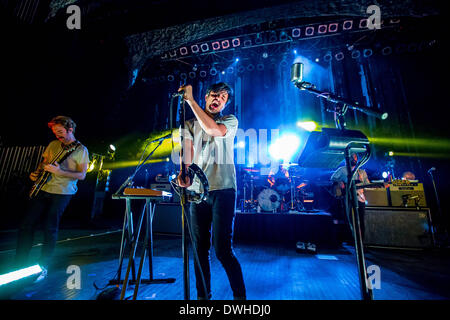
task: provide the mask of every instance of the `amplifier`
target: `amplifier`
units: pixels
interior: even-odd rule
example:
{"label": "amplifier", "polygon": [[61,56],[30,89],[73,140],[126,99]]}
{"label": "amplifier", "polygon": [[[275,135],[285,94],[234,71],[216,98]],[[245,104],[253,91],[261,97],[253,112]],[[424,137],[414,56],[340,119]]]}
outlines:
{"label": "amplifier", "polygon": [[434,237],[429,208],[422,208],[418,210],[415,208],[376,207],[366,207],[365,214],[365,230],[364,243],[368,245],[393,247],[414,248],[423,248],[432,247],[434,243]]}
{"label": "amplifier", "polygon": [[366,205],[369,206],[389,206],[387,190],[386,188],[367,188],[365,189],[364,190],[364,194],[367,202]]}
{"label": "amplifier", "polygon": [[180,199],[177,193],[172,188],[170,183],[155,183],[157,184],[152,184],[150,185],[150,189],[156,190],[165,191],[172,193],[172,198],[168,202],[180,203]]}
{"label": "amplifier", "polygon": [[395,207],[427,207],[424,189],[422,183],[409,183],[402,185],[393,185],[389,187],[390,191],[391,205]]}

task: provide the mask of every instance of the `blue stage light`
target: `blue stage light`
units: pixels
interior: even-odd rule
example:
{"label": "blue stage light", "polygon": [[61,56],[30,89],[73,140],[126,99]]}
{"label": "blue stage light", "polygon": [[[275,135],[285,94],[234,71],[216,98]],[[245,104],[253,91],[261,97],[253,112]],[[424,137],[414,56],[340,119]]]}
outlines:
{"label": "blue stage light", "polygon": [[273,159],[278,160],[290,161],[295,154],[298,150],[300,146],[300,139],[297,135],[293,134],[284,134],[272,143],[269,147],[269,154]]}
{"label": "blue stage light", "polygon": [[383,172],[382,175],[382,176],[385,180],[388,176],[388,172]]}
{"label": "blue stage light", "polygon": [[239,62],[239,58],[237,58],[236,57],[235,62]]}

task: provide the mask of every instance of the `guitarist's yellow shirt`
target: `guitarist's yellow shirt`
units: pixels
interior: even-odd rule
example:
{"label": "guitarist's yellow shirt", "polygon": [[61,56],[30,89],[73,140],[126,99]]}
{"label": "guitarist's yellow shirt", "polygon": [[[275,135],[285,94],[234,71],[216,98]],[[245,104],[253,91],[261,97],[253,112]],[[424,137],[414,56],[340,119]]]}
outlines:
{"label": "guitarist's yellow shirt", "polygon": [[[58,175],[52,173],[47,182],[42,188],[43,191],[54,194],[61,194],[72,195],[77,192],[77,184],[78,180],[71,178]],[[89,156],[87,148],[81,144],[70,154],[71,155],[60,164],[61,169],[71,171],[77,171],[77,164],[79,165],[89,163]],[[43,157],[49,161],[62,150],[61,141],[55,140],[48,145],[43,154]]]}

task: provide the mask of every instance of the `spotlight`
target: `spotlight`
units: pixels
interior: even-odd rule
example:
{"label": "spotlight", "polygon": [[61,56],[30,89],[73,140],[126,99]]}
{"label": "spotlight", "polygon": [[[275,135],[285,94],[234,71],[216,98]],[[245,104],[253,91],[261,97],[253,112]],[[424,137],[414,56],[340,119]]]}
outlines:
{"label": "spotlight", "polygon": [[393,151],[389,151],[388,154],[390,157],[394,156],[394,152]]}
{"label": "spotlight", "polygon": [[315,62],[319,62],[320,61],[318,57],[317,59],[316,57]]}
{"label": "spotlight", "polygon": [[225,71],[222,71],[221,74],[224,75],[225,75]]}
{"label": "spotlight", "polygon": [[234,68],[230,66],[230,67],[227,68],[227,73],[232,74],[234,73]]}
{"label": "spotlight", "polygon": [[110,144],[107,152],[108,158],[109,160],[113,160],[115,156],[116,148],[114,145]]}
{"label": "spotlight", "polygon": [[233,47],[237,47],[240,46],[240,39],[238,38],[233,38],[231,42]]}
{"label": "spotlight", "polygon": [[363,54],[364,57],[370,57],[373,53],[372,49],[364,49]]}
{"label": "spotlight", "polygon": [[251,46],[252,45],[252,41],[250,39],[246,39],[245,41],[244,39],[244,46],[247,47]]}
{"label": "spotlight", "polygon": [[175,79],[173,75],[168,75],[167,80],[170,81],[174,81],[174,79]]}
{"label": "spotlight", "polygon": [[369,27],[368,26],[368,19],[361,19],[359,23],[359,28],[362,29]]}
{"label": "spotlight", "polygon": [[189,73],[189,77],[190,79],[194,79],[196,77],[196,73],[192,71],[190,72]]}
{"label": "spotlight", "polygon": [[280,41],[284,41],[288,40],[288,37],[285,31],[282,31],[280,35]]}
{"label": "spotlight", "polygon": [[200,71],[199,75],[201,75],[199,76],[203,78],[207,76],[207,72],[203,70],[201,71]]}
{"label": "spotlight", "polygon": [[305,130],[311,132],[317,129],[317,123],[313,121],[299,121],[298,123],[297,121],[297,126],[304,129]]}
{"label": "spotlight", "polygon": [[352,29],[353,23],[353,21],[351,20],[347,20],[343,22],[343,30],[348,30]]}
{"label": "spotlight", "polygon": [[311,27],[307,27],[305,30],[305,34],[306,36],[310,36],[314,35],[314,27],[310,26]]}
{"label": "spotlight", "polygon": [[268,53],[266,52],[265,51],[262,55],[262,56],[264,59],[268,58]]}
{"label": "spotlight", "polygon": [[180,54],[183,55],[187,55],[188,54],[188,50],[187,47],[184,47],[180,48]]}
{"label": "spotlight", "polygon": [[359,58],[361,53],[360,52],[359,50],[353,50],[351,54],[351,56],[353,59],[357,59]]}
{"label": "spotlight", "polygon": [[225,40],[221,42],[222,48],[222,49],[226,49],[230,47],[230,45],[229,40]]}
{"label": "spotlight", "polygon": [[247,70],[251,72],[252,71],[256,68],[255,67],[254,65],[250,63],[247,67]]}
{"label": "spotlight", "polygon": [[386,56],[387,55],[391,54],[392,52],[392,48],[389,46],[385,47],[382,49],[382,54]]}
{"label": "spotlight", "polygon": [[210,70],[210,75],[215,76],[217,73],[217,69],[214,67],[213,66]]}
{"label": "spotlight", "polygon": [[294,49],[293,52],[295,54],[297,54],[297,50]]}
{"label": "spotlight", "polygon": [[385,179],[388,177],[389,173],[384,171],[382,174],[382,177]]}
{"label": "spotlight", "polygon": [[180,77],[182,80],[186,80],[187,78],[187,74],[186,73],[182,73],[181,72]]}
{"label": "spotlight", "polygon": [[177,56],[176,51],[177,50],[172,50],[174,51],[170,51],[169,54],[171,58],[173,58]]}
{"label": "spotlight", "polygon": [[89,164],[87,171],[88,172],[92,172],[95,168],[96,162],[97,164],[97,160],[95,157]]}
{"label": "spotlight", "polygon": [[328,25],[328,32],[337,32],[338,30],[338,24],[336,23],[332,23]]}
{"label": "spotlight", "polygon": [[256,69],[259,71],[263,71],[264,69],[264,64],[260,63],[258,65],[257,63]]}
{"label": "spotlight", "polygon": [[270,42],[276,42],[278,39],[276,31],[271,31],[269,39]]}
{"label": "spotlight", "polygon": [[237,58],[236,57],[235,62],[239,62],[239,60],[241,59]]}
{"label": "spotlight", "polygon": [[318,29],[318,33],[321,34],[323,34],[327,32],[327,25],[319,25]]}
{"label": "spotlight", "polygon": [[323,57],[324,61],[328,62],[331,61],[332,57],[331,53],[327,53],[324,57],[324,59]]}
{"label": "spotlight", "polygon": [[241,64],[238,68],[238,72],[241,73],[243,73],[245,71],[245,67],[242,65]]}
{"label": "spotlight", "polygon": [[212,49],[215,50],[219,50],[220,48],[220,44],[217,40],[216,42],[213,42],[212,45]]}
{"label": "spotlight", "polygon": [[344,54],[341,52],[340,52],[335,55],[335,59],[338,61],[340,61],[344,59]]}
{"label": "spotlight", "polygon": [[206,52],[209,51],[209,47],[208,43],[203,43],[203,45],[202,43],[200,47],[202,51],[202,52]]}
{"label": "spotlight", "polygon": [[290,161],[292,157],[296,154],[297,151],[300,146],[300,138],[293,134],[285,134],[273,142],[269,147],[269,154],[273,159],[278,160]]}
{"label": "spotlight", "polygon": [[293,28],[292,31],[291,36],[292,34],[292,37],[296,38],[300,37],[301,33],[301,29],[299,28]]}
{"label": "spotlight", "polygon": [[198,53],[199,51],[200,50],[198,45],[192,45],[191,48],[192,53]]}

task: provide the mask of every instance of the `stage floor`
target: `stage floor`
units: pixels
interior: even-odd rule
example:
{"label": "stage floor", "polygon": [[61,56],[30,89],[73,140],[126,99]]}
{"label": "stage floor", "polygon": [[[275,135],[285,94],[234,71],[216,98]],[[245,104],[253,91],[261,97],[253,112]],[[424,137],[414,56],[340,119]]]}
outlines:
{"label": "stage floor", "polygon": [[[247,290],[247,297],[251,300],[357,300],[361,298],[354,250],[351,245],[342,245],[335,249],[319,249],[317,254],[297,253],[295,249],[295,242],[291,245],[279,244],[274,245],[235,241],[235,252],[242,266]],[[5,299],[14,300],[94,300],[106,286],[115,276],[117,271],[121,230],[116,229],[104,230],[83,230],[61,229],[55,255],[55,265],[50,270],[46,280],[16,290]],[[367,265],[377,265],[380,269],[380,288],[373,291],[375,300],[438,300],[450,298],[450,252],[436,249],[409,251],[390,249],[369,249],[366,253]],[[140,284],[138,296],[138,300],[183,300],[183,268],[181,246],[181,237],[177,235],[154,234],[154,278],[175,278],[176,282],[167,284]],[[211,261],[213,300],[228,300],[233,298],[225,272],[212,252]],[[15,230],[0,231],[0,274],[10,271],[13,258],[16,234]],[[72,289],[68,287],[67,282],[70,275],[66,272],[71,265],[79,266],[81,273],[81,289]],[[190,253],[190,280],[191,299],[196,299],[192,254]],[[40,252],[40,245],[32,248],[32,256],[38,256]],[[131,298],[134,288],[133,284],[128,287],[126,296]],[[36,232],[36,244],[42,241],[41,232]],[[148,278],[148,266],[143,272],[143,279]],[[95,289],[94,283],[101,289]],[[139,248],[136,256],[140,256]]]}

